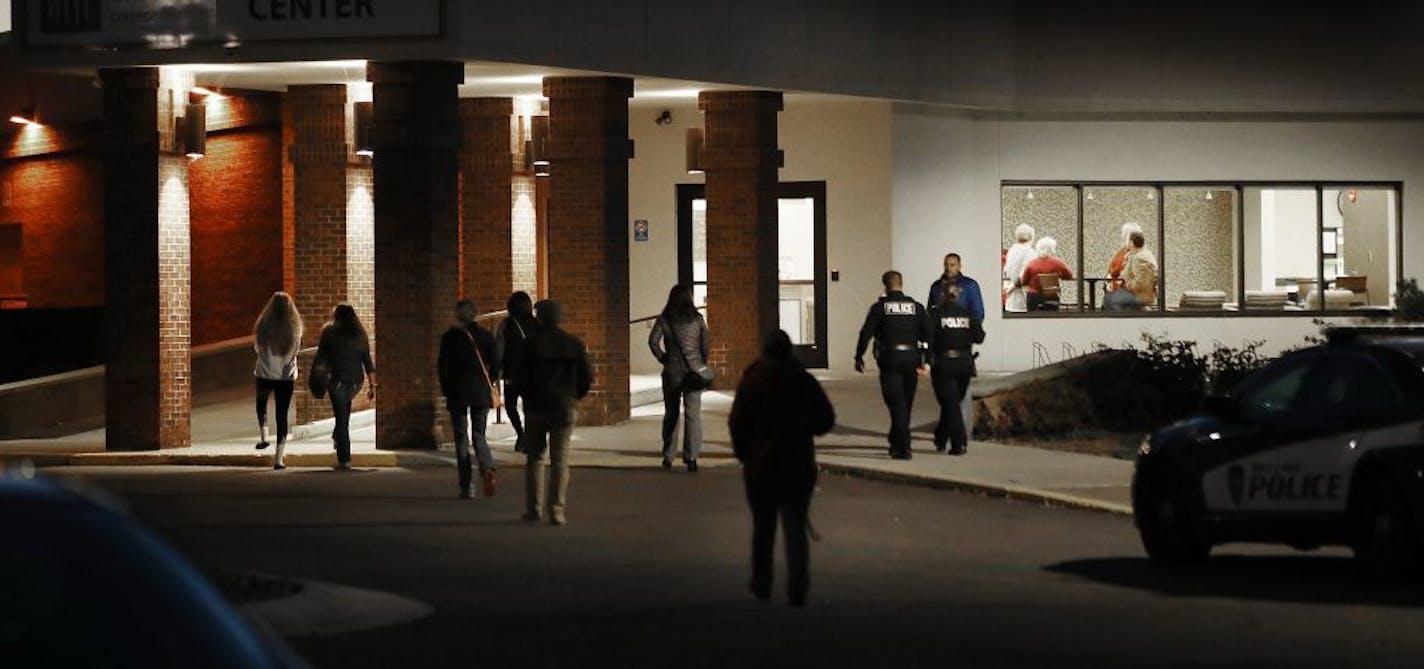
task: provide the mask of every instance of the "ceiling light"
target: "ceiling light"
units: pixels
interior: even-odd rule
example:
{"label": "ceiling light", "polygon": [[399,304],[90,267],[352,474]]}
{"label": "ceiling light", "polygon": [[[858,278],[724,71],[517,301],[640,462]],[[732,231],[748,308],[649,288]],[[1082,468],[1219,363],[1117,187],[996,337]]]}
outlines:
{"label": "ceiling light", "polygon": [[1035,199],[1035,197],[1032,190],[1028,190],[1025,197],[1027,200],[1031,200]]}
{"label": "ceiling light", "polygon": [[1211,190],[1207,190],[1205,194],[1205,200],[1210,201],[1214,199],[1213,194]]}

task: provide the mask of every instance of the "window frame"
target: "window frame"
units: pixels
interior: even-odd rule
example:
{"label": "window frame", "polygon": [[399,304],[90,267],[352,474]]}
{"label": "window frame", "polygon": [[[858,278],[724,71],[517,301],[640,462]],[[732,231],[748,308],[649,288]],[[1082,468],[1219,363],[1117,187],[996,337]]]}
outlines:
{"label": "window frame", "polygon": [[[1157,223],[1158,301],[1154,306],[1129,311],[1079,310],[1009,312],[1001,304],[1000,315],[1006,319],[1072,318],[1276,318],[1363,317],[1389,315],[1393,307],[1369,307],[1358,309],[1327,309],[1328,300],[1324,299],[1325,274],[1324,265],[1324,192],[1331,189],[1364,188],[1388,189],[1394,192],[1395,206],[1393,263],[1398,277],[1404,278],[1405,214],[1403,181],[1362,180],[1358,181],[1323,180],[1201,180],[1179,181],[1164,180],[1142,181],[1088,180],[1006,180],[999,181],[999,202],[1005,188],[1074,188],[1077,195],[1077,269],[1074,281],[1080,298],[1085,294],[1083,277],[1084,191],[1090,188],[1130,187],[1153,188],[1158,210]],[[1318,308],[1287,311],[1248,310],[1239,306],[1245,304],[1246,267],[1245,246],[1245,190],[1249,188],[1272,189],[1314,189],[1316,198],[1316,278],[1321,297]],[[1235,299],[1238,306],[1237,310],[1203,311],[1169,310],[1166,292],[1169,250],[1166,243],[1165,190],[1174,188],[1210,188],[1216,190],[1234,190],[1236,201],[1236,264]],[[1001,240],[1005,234],[1002,205],[995,235]]]}

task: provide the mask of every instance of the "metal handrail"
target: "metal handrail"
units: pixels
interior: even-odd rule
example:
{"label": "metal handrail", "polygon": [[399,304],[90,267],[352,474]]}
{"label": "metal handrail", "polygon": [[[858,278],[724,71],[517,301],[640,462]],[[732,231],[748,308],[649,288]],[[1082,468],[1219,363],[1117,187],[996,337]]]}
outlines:
{"label": "metal handrail", "polygon": [[[661,317],[661,313],[654,315],[631,320],[629,322],[630,326],[640,323],[653,321]],[[705,311],[707,308],[706,304],[695,307],[699,311]]]}

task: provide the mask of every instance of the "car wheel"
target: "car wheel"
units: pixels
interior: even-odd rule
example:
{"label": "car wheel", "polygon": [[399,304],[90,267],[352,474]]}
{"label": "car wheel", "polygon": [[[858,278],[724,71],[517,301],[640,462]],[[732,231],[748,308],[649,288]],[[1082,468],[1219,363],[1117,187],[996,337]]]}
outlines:
{"label": "car wheel", "polygon": [[1157,474],[1140,480],[1135,492],[1134,515],[1144,547],[1150,559],[1160,563],[1180,564],[1200,562],[1208,558],[1212,544],[1200,537],[1196,527],[1197,507],[1194,500],[1169,475]]}
{"label": "car wheel", "polygon": [[1351,546],[1357,562],[1368,572],[1378,575],[1398,575],[1417,567],[1421,556],[1421,538],[1414,528],[1409,512],[1402,499],[1383,477],[1375,477],[1363,482],[1351,519]]}

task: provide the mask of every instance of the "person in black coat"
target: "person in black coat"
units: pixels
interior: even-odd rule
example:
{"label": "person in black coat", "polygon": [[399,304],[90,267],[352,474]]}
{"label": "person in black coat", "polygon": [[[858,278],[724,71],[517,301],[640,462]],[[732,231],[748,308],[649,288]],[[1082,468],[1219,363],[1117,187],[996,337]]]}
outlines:
{"label": "person in black coat", "polygon": [[[593,369],[583,341],[559,328],[564,318],[561,306],[552,300],[542,300],[534,306],[542,329],[525,343],[514,372],[516,384],[524,394],[527,408],[526,457],[526,521],[536,522],[542,519],[542,510],[547,507],[551,524],[562,525],[566,524],[565,509],[570,469],[569,462],[570,443],[577,418],[577,402],[589,393],[593,383]],[[546,482],[543,458],[545,450],[549,451],[553,473]]]}
{"label": "person in black coat", "polygon": [[793,606],[805,605],[809,583],[808,512],[817,476],[813,436],[828,433],[835,423],[834,409],[820,384],[795,359],[790,337],[780,329],[769,332],[764,341],[762,356],[745,370],[740,382],[728,422],[735,455],[742,464],[747,497],[753,516],[752,569],[751,589],[758,600],[770,599],[773,568],[772,559],[778,512],[782,521],[788,573],[788,599]]}
{"label": "person in black coat", "polygon": [[340,303],[334,307],[330,321],[323,326],[313,367],[324,367],[329,375],[325,387],[333,409],[334,425],[332,436],[337,456],[336,470],[351,471],[351,444],[349,429],[352,402],[368,376],[370,382],[366,393],[368,401],[374,401],[376,388],[376,371],[371,354],[370,338],[352,306],[347,303]]}
{"label": "person in black coat", "polygon": [[500,326],[496,336],[503,353],[502,365],[505,371],[503,400],[505,409],[516,435],[515,452],[523,452],[524,427],[518,405],[522,392],[508,372],[513,368],[522,350],[523,343],[540,330],[540,325],[534,316],[533,303],[529,294],[524,291],[516,291],[510,295],[506,304],[507,316]]}
{"label": "person in black coat", "polygon": [[931,378],[937,400],[940,406],[940,417],[935,430],[934,441],[937,451],[944,452],[948,442],[950,455],[962,455],[967,452],[967,431],[961,406],[975,369],[972,346],[984,342],[985,334],[980,319],[968,308],[959,303],[959,286],[950,284],[939,303],[930,310],[926,338],[930,343],[932,366]]}
{"label": "person in black coat", "polygon": [[496,467],[486,436],[488,414],[493,405],[493,385],[500,377],[502,359],[494,336],[476,323],[477,308],[470,300],[460,300],[455,307],[456,324],[442,335],[437,362],[439,383],[449,412],[454,433],[460,491],[460,498],[473,498],[470,450],[472,439],[481,477],[483,495],[494,496],[496,488]]}
{"label": "person in black coat", "polygon": [[890,456],[895,459],[911,459],[910,418],[919,376],[928,375],[928,367],[923,365],[922,343],[925,335],[926,309],[902,292],[903,278],[899,272],[891,270],[881,275],[885,293],[868,311],[859,335],[855,351],[854,368],[858,374],[864,371],[864,353],[873,338],[883,400],[889,411],[892,422],[887,436]]}

